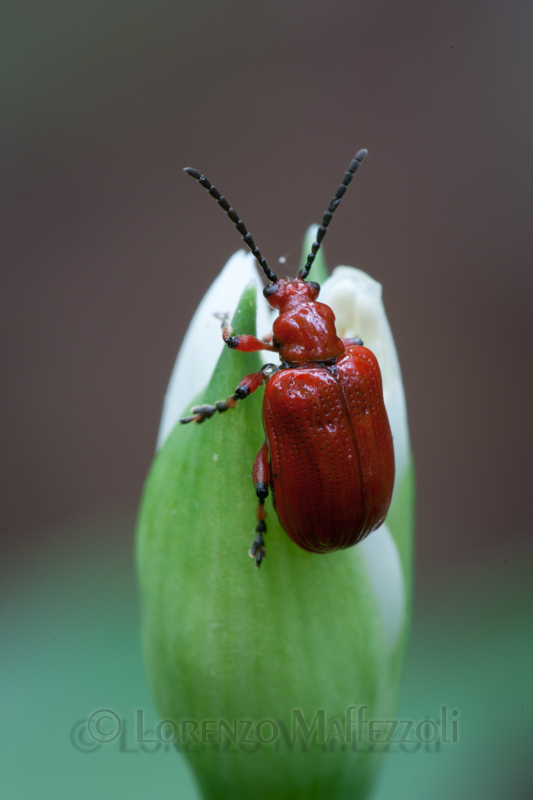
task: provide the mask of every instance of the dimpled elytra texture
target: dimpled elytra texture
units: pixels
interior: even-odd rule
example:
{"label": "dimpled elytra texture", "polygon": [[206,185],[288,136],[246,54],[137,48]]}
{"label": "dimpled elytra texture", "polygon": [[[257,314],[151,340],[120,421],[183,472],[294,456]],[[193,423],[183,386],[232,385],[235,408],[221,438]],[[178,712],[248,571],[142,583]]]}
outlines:
{"label": "dimpled elytra texture", "polygon": [[333,368],[320,367],[278,372],[267,384],[264,401],[264,420],[271,461],[271,482],[276,509],[285,530],[298,545],[311,552],[325,552],[350,547],[381,525],[389,508],[394,478],[394,457],[391,433],[383,401],[380,371],[374,355],[364,347],[352,346]]}

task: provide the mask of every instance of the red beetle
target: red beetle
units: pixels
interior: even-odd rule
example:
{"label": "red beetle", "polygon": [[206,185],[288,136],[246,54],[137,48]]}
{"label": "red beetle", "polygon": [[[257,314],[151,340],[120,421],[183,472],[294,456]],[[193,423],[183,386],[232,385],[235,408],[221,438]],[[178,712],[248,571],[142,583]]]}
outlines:
{"label": "red beetle", "polygon": [[245,376],[228,400],[193,408],[190,416],[179,421],[200,423],[217,412],[224,412],[266,383],[263,406],[263,417],[266,439],[255,460],[252,473],[258,501],[256,534],[250,552],[259,567],[265,555],[264,535],[266,531],[264,502],[271,488],[275,508],[283,528],[294,542],[307,551],[324,553],[353,546],[382,524],[389,509],[394,481],[394,454],[391,432],[384,403],[380,370],[375,355],[358,340],[339,339],[335,327],[335,316],[330,307],[317,301],[320,285],[306,279],[336,208],[367,151],[363,149],[356,154],[326,212],[306,264],[295,279],[279,278],[271,271],[237,213],[204,176],[191,168],[184,170],[207,189],[232,220],[271,283],[263,292],[270,305],[279,310],[270,343],[248,335],[234,336],[228,320],[223,322],[223,338],[228,347],[246,352],[269,350],[279,354],[281,365],[267,364],[261,371]]}

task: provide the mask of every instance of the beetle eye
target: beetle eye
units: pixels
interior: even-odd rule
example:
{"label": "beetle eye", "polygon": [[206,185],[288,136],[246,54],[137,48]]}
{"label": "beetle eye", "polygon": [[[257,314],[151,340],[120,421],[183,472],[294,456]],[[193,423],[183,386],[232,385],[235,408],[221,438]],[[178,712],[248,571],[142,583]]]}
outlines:
{"label": "beetle eye", "polygon": [[317,297],[320,292],[320,285],[316,282],[311,281],[307,281],[307,285],[311,287],[316,291],[317,295]]}
{"label": "beetle eye", "polygon": [[268,298],[277,292],[278,288],[277,283],[276,285],[275,283],[268,286],[263,289],[263,293],[264,297],[268,299]]}

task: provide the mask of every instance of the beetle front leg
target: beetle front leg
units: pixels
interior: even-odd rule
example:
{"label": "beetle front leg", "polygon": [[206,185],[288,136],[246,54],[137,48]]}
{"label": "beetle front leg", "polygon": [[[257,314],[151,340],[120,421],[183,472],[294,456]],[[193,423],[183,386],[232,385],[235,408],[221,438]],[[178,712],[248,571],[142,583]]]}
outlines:
{"label": "beetle front leg", "polygon": [[258,521],[255,530],[256,534],[249,552],[250,557],[254,558],[256,562],[255,567],[258,568],[266,556],[265,544],[263,535],[266,533],[266,512],[264,506],[265,500],[269,493],[269,467],[267,442],[265,441],[259,451],[254,461],[252,473],[255,491],[258,498],[257,517]]}
{"label": "beetle front leg", "polygon": [[230,349],[235,349],[242,352],[255,352],[264,350],[277,352],[277,348],[272,344],[272,333],[263,339],[259,339],[253,336],[244,334],[235,336],[230,321],[229,314],[216,314],[215,316],[222,320],[222,336],[225,343]]}
{"label": "beetle front leg", "polygon": [[244,399],[255,391],[273,374],[277,371],[277,367],[273,364],[267,364],[258,372],[249,374],[242,379],[233,394],[223,401],[219,401],[213,405],[205,404],[201,406],[196,406],[191,409],[191,416],[179,419],[180,423],[185,424],[192,422],[199,424],[211,417],[217,412],[222,413],[231,408],[235,407],[237,401]]}

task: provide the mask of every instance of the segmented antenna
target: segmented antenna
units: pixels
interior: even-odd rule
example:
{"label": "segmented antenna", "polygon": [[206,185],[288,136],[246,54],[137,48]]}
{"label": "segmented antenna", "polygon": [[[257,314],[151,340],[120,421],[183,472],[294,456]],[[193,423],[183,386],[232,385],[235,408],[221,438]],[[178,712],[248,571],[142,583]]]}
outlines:
{"label": "segmented antenna", "polygon": [[278,280],[277,276],[274,274],[261,254],[248,230],[236,211],[204,175],[192,168],[184,168],[185,172],[200,183],[218,203],[228,216],[242,236],[245,243],[250,249],[268,279],[273,283]]}
{"label": "segmented antenna", "polygon": [[321,225],[318,229],[315,243],[313,244],[305,266],[298,272],[298,277],[305,280],[308,275],[322,241],[327,233],[327,229],[335,212],[339,205],[342,198],[346,192],[347,188],[359,166],[367,154],[368,150],[362,149],[356,154],[344,176],[343,180],[336,193],[329,204],[328,209],[324,214]]}

